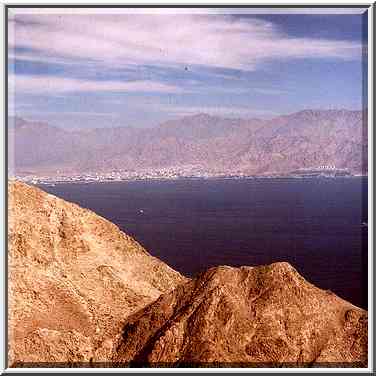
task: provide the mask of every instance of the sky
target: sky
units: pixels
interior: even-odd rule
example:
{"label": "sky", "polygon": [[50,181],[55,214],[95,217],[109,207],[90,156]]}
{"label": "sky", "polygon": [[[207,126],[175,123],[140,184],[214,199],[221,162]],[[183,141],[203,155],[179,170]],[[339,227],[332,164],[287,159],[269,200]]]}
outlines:
{"label": "sky", "polygon": [[326,13],[305,9],[303,14],[295,10],[275,12],[268,10],[262,13],[245,9],[236,11],[194,10],[177,11],[148,10],[146,15],[142,11],[93,9],[87,10],[71,9],[61,10],[22,9],[9,9],[8,22],[8,102],[9,115],[32,120],[42,120],[67,129],[124,126],[144,127],[153,126],[169,119],[201,113],[226,117],[249,118],[269,118],[306,109],[361,109],[363,105],[364,78],[366,73],[367,15],[350,9],[343,14]]}

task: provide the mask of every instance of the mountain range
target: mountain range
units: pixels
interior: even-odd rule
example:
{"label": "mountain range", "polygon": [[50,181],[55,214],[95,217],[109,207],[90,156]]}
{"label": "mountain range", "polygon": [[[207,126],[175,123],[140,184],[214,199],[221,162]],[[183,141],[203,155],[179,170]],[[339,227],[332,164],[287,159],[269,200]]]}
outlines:
{"label": "mountain range", "polygon": [[330,292],[322,290],[309,283],[287,262],[279,262],[268,265],[235,267],[227,266],[216,266],[190,279],[185,277],[148,253],[138,242],[123,232],[116,226],[93,212],[58,198],[39,189],[16,181],[11,181],[8,186],[9,201],[8,264],[8,362],[10,367],[104,367],[162,366],[179,367],[215,366],[246,367],[323,367],[367,367],[368,313]]}
{"label": "mountain range", "polygon": [[141,128],[128,126],[112,128],[101,128],[70,131],[41,122],[29,121],[17,117],[9,119],[8,135],[9,155],[9,167],[16,175],[29,174],[70,174],[87,172],[138,171],[145,169],[171,168],[183,170],[187,167],[211,173],[242,173],[248,175],[277,174],[286,173],[299,168],[317,167],[323,165],[334,165],[339,168],[346,168],[355,173],[367,173],[367,111],[331,110],[304,110],[299,112],[266,120],[258,119],[229,119],[203,114],[199,114],[169,121],[152,128]]}

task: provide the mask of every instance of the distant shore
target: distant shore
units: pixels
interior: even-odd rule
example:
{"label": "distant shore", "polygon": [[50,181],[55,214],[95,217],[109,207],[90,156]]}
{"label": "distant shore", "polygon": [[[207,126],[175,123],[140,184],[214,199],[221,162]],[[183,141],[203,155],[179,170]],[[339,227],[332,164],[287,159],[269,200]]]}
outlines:
{"label": "distant shore", "polygon": [[16,176],[8,179],[12,179],[22,181],[26,183],[42,185],[63,184],[80,184],[103,183],[113,183],[139,181],[166,181],[189,180],[239,180],[282,179],[319,179],[358,178],[364,178],[369,176],[367,175],[355,174],[351,175],[341,176],[328,175],[322,174],[323,175],[311,176],[285,175],[256,175],[242,176],[230,175],[196,176],[184,176],[164,177],[158,176],[152,177],[152,176],[125,178],[97,178],[95,177],[83,178],[67,176],[61,177],[20,177]]}

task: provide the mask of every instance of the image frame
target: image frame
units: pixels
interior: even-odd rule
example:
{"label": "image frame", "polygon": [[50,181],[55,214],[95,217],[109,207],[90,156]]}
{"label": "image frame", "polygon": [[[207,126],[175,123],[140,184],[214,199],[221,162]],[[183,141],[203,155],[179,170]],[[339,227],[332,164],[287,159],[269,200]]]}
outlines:
{"label": "image frame", "polygon": [[[7,349],[8,341],[8,245],[7,237],[8,233],[8,212],[9,206],[7,189],[9,180],[8,169],[8,155],[9,151],[8,138],[8,132],[9,126],[8,121],[9,113],[8,106],[9,102],[8,93],[9,88],[8,75],[8,22],[9,10],[20,8],[47,9],[65,9],[69,8],[98,9],[125,9],[135,8],[142,9],[176,9],[194,9],[217,8],[225,9],[232,8],[246,9],[265,8],[297,8],[301,9],[314,8],[324,9],[343,8],[368,8],[369,20],[371,19],[372,34],[368,33],[368,47],[374,44],[374,34],[373,23],[376,16],[376,9],[374,4],[365,3],[348,4],[317,4],[313,5],[295,4],[254,4],[177,4],[101,4],[87,3],[74,5],[69,3],[53,4],[13,4],[4,4],[4,121],[3,137],[4,177],[4,255],[4,309],[5,313],[4,334],[4,348]],[[373,148],[376,138],[373,128],[374,123],[373,114],[373,89],[375,85],[375,80],[373,72],[374,68],[375,49],[373,47],[372,52],[368,57],[368,91],[367,95],[368,109],[368,142],[369,146],[368,150],[368,195],[370,222],[372,230],[368,233],[368,310],[370,318],[369,335],[369,351],[368,370],[374,369],[374,348],[372,348],[373,355],[371,357],[371,348],[375,334],[374,320],[375,304],[373,286],[374,279],[373,275],[375,268],[375,259],[373,255],[373,238],[374,230],[373,215],[375,208],[373,198],[374,177],[373,154]],[[71,370],[82,372],[125,372],[129,373],[136,372],[159,372],[154,369],[143,368],[139,369],[133,368],[126,369],[106,368],[72,368]],[[4,351],[4,369],[5,373],[23,372],[22,368],[9,368],[7,351]],[[68,368],[34,368],[39,372],[68,372]],[[235,368],[223,368],[220,372],[255,372],[254,367],[241,370]],[[203,369],[199,368],[190,368],[187,372],[217,372],[218,368]],[[322,368],[322,371],[336,372],[341,371],[351,371],[340,367]],[[309,370],[302,368],[287,368],[284,372],[304,372]],[[187,369],[161,368],[160,371],[171,372],[187,371]],[[266,368],[260,372],[274,372],[276,368]],[[313,368],[314,372],[318,370]]]}

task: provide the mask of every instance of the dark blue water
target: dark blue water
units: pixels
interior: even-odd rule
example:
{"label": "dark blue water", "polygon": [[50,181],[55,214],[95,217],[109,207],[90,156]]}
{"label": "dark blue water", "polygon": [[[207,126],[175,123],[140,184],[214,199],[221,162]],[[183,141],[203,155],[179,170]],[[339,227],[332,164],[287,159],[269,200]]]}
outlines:
{"label": "dark blue water", "polygon": [[148,181],[81,184],[60,184],[53,187],[44,185],[42,189],[92,210],[115,223],[124,231],[135,238],[153,255],[158,257],[183,274],[191,276],[211,266],[225,264],[234,266],[267,264],[278,261],[288,261],[309,281],[324,289],[330,289],[338,295],[358,306],[367,308],[367,228],[361,226],[362,222],[367,222],[367,178],[313,178],[309,179],[206,180]]}

